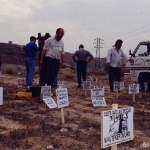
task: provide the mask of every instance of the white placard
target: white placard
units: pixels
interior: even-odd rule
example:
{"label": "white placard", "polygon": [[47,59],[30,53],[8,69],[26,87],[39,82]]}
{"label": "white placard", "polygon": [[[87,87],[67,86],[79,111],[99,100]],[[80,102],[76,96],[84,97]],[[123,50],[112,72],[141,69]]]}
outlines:
{"label": "white placard", "polygon": [[3,87],[0,87],[0,105],[3,105]]}
{"label": "white placard", "polygon": [[58,108],[66,107],[69,106],[68,95],[68,93],[67,88],[59,88],[61,89],[56,89],[57,101]]}
{"label": "white placard", "polygon": [[139,92],[139,84],[130,84],[129,87],[129,94],[138,94]]}
{"label": "white placard", "polygon": [[18,82],[18,88],[21,88],[23,84],[24,80],[19,79]]}
{"label": "white placard", "polygon": [[130,108],[124,108],[115,110],[111,110],[103,111],[101,112],[102,118],[102,123],[101,121],[102,126],[101,131],[102,132],[101,147],[104,148],[108,147],[125,142],[132,140],[133,140],[134,135],[133,134],[133,107],[128,107]]}
{"label": "white placard", "polygon": [[63,87],[64,85],[63,81],[59,81],[61,80],[57,81],[57,85],[59,88],[59,86]]}
{"label": "white placard", "polygon": [[124,90],[124,82],[114,82],[114,91],[120,91]]}
{"label": "white placard", "polygon": [[104,97],[91,97],[92,101],[94,107],[105,106],[106,106],[106,102]]}
{"label": "white placard", "polygon": [[57,106],[57,105],[54,100],[50,97],[51,98],[47,98],[43,99],[43,100],[50,109],[56,108]]}
{"label": "white placard", "polygon": [[92,82],[96,82],[97,84],[98,80],[98,77],[90,77]]}
{"label": "white placard", "polygon": [[84,81],[83,84],[83,90],[90,90],[91,88],[91,81]]}
{"label": "white placard", "polygon": [[104,86],[91,86],[91,97],[95,97],[98,96],[96,97],[100,96],[104,96]]}
{"label": "white placard", "polygon": [[51,96],[51,86],[43,86],[41,90],[43,91],[41,92],[43,95],[43,100],[47,98],[50,98]]}

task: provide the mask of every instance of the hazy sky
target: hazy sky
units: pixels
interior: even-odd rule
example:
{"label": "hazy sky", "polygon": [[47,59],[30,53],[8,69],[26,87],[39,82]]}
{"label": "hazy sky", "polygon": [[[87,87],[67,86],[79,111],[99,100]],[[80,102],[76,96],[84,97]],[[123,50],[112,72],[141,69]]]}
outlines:
{"label": "hazy sky", "polygon": [[150,0],[31,0],[0,0],[0,41],[5,43],[9,41],[15,43],[24,45],[28,42],[31,35],[36,36],[38,32],[41,32],[43,36],[47,32],[54,36],[57,28],[62,27],[65,31],[65,35],[63,39],[65,46],[65,51],[69,52],[73,52],[78,49],[79,44],[84,44],[85,48],[95,55],[94,43],[94,39],[98,37],[104,39],[103,49],[101,49],[101,57],[106,57],[108,49],[112,47],[117,39],[122,39],[124,42],[122,48],[127,55],[130,48],[132,51],[140,41],[149,40],[150,28]]}

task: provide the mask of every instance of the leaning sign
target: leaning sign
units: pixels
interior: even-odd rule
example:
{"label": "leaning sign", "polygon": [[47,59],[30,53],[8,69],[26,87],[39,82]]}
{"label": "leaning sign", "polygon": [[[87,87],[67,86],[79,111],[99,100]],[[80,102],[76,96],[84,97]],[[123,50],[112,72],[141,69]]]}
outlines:
{"label": "leaning sign", "polygon": [[92,101],[94,107],[105,106],[106,106],[105,98],[103,97],[91,97]]}
{"label": "leaning sign", "polygon": [[102,96],[104,96],[104,86],[92,86],[91,89],[91,97]]}
{"label": "leaning sign", "polygon": [[133,107],[128,107],[130,108],[125,108],[113,110],[102,111],[101,114],[102,118],[101,127],[101,133],[102,131],[101,138],[101,148],[105,148],[118,144],[132,140],[133,140],[134,135],[133,134]]}
{"label": "leaning sign", "polygon": [[83,90],[90,90],[91,88],[91,81],[84,81],[83,84]]}

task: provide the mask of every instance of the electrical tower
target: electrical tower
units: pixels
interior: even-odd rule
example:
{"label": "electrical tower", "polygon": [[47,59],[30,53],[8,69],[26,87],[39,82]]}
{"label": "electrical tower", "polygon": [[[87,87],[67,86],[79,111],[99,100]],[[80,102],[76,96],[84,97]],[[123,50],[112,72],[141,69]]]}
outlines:
{"label": "electrical tower", "polygon": [[101,44],[105,44],[100,41],[104,41],[104,40],[100,38],[96,38],[95,40],[94,38],[94,43],[92,43],[97,45],[93,47],[96,48],[96,52],[95,61],[95,69],[98,70],[100,69],[100,49],[104,47],[101,47]]}

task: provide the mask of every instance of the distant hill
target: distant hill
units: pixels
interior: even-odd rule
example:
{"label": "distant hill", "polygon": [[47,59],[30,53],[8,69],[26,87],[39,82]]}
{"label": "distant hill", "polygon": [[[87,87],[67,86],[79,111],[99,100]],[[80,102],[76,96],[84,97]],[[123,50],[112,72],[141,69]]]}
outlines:
{"label": "distant hill", "polygon": [[[24,65],[24,60],[25,56],[24,54],[23,45],[12,44],[4,43],[0,43],[0,58],[1,58],[3,63],[10,64],[17,64]],[[76,63],[73,61],[72,56],[74,54],[67,52],[65,54],[65,64],[66,62],[67,66],[76,67]],[[88,64],[88,68],[93,69],[95,68],[95,60],[93,60]],[[101,68],[103,68],[104,67],[106,62],[106,58],[101,58],[100,63],[101,61]],[[38,56],[36,59],[36,65],[38,65]],[[96,57],[95,59],[97,59]]]}

